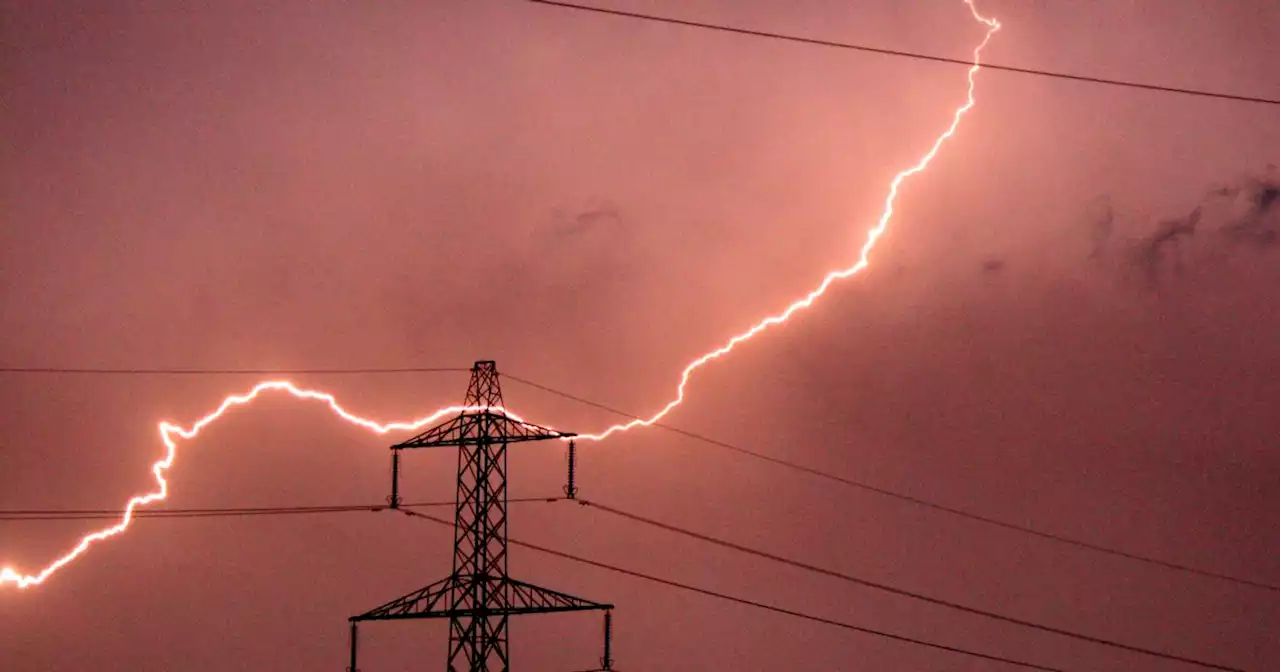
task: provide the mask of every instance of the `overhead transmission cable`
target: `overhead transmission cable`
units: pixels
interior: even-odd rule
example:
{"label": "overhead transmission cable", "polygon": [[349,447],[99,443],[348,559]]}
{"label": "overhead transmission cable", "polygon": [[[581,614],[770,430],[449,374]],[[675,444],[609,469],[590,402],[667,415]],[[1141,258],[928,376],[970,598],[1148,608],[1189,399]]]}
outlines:
{"label": "overhead transmission cable", "polygon": [[[705,443],[762,461],[848,486],[983,523],[1094,551],[1179,571],[1275,592],[1280,592],[1280,585],[1271,584],[1210,571],[1096,544],[978,514],[866,483],[792,461],[773,456],[660,422],[653,422],[653,426]],[[510,374],[503,374],[505,379],[629,419],[643,419],[636,415]]]}
{"label": "overhead transmission cable", "polygon": [[[213,518],[321,514],[357,512],[377,512],[390,507],[387,503],[344,505],[213,508],[139,508],[132,512],[133,518]],[[0,509],[0,522],[116,519],[124,515],[126,511],[119,509]],[[456,506],[456,502],[450,501],[412,502],[398,504],[403,508],[431,508]],[[558,502],[562,497],[522,497],[509,499],[508,503]]]}
{"label": "overhead transmission cable", "polygon": [[1237,668],[1146,648],[1039,623],[926,595],[788,558],[659,521],[613,507],[578,498],[578,503],[610,514],[731,550],[761,558],[813,573],[869,588],[966,613],[1082,641],[1162,659],[1225,672],[1245,672]]}
{"label": "overhead transmission cable", "polygon": [[470,368],[448,367],[359,368],[282,368],[278,369],[212,368],[79,368],[57,367],[0,367],[0,374],[49,374],[94,375],[156,376],[207,375],[353,375],[416,373],[470,372]]}
{"label": "overhead transmission cable", "polygon": [[[821,39],[804,37],[768,31],[743,28],[720,24],[680,19],[672,17],[591,6],[556,0],[525,0],[535,4],[639,20],[798,43],[958,65],[971,67],[975,64],[970,60]],[[1094,84],[1132,88],[1160,92],[1269,105],[1280,105],[1280,100],[1267,98],[1145,83],[1135,81],[1080,75],[1042,69],[1012,66],[985,62],[980,65],[985,69],[1061,79]]]}
{"label": "overhead transmission cable", "polygon": [[[968,519],[1093,551],[1178,571],[1280,593],[1280,585],[1229,575],[1100,545],[971,512],[884,488],[733,444],[661,422],[653,422],[653,426],[711,445],[759,460],[851,487]],[[375,375],[418,373],[469,372],[469,367],[379,367],[345,368],[247,369],[223,368],[136,368],[46,367],[0,367],[0,374],[58,374],[139,376],[190,375]],[[545,392],[629,419],[644,419],[637,415],[520,377],[503,373],[504,378]]]}
{"label": "overhead transmission cable", "polygon": [[[581,505],[701,541],[847,582],[969,613],[1092,643],[1226,672],[1245,672],[1239,669],[1125,644],[1016,618],[935,598],[780,556],[588,500],[577,499]],[[168,509],[138,509],[132,514],[136,518],[203,518],[375,512],[391,509],[385,504],[352,505]],[[693,591],[810,620],[909,642],[1037,669],[1050,670],[1055,669],[923,641],[821,618],[661,579],[571,556],[516,540],[509,541],[515,544]],[[0,521],[88,520],[122,516],[125,511],[101,509],[25,509],[21,510],[0,510]],[[403,513],[451,525],[446,521],[411,510],[417,508],[455,506],[454,502],[407,502],[400,505]],[[554,502],[563,501],[562,497],[526,497],[510,499],[509,503]]]}
{"label": "overhead transmission cable", "polygon": [[[907,643],[1031,669],[1053,672],[1066,672],[1061,669],[979,652],[969,649],[946,645],[851,624],[724,593],[593,560],[533,543],[507,538],[510,544],[587,565],[659,584],[793,617]],[[401,510],[407,515],[449,527],[454,526],[453,522],[411,510]]]}

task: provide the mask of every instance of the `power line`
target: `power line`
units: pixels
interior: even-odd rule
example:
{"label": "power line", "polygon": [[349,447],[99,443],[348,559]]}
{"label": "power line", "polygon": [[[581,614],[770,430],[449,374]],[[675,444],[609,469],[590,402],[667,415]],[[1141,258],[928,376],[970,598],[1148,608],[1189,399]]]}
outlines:
{"label": "power line", "polygon": [[[1196,568],[1189,566],[1107,547],[985,516],[873,485],[742,447],[663,423],[655,422],[653,426],[756,459],[828,480],[850,487],[863,490],[972,520],[1089,550],[1165,568],[1280,593],[1280,586]],[[505,378],[545,392],[630,419],[641,419],[639,416],[509,374],[504,374]]]}
{"label": "power line", "polygon": [[[1060,669],[931,642],[846,623],[711,590],[612,565],[531,543],[508,538],[508,543],[565,559],[667,586],[810,621],[917,645],[1027,668],[1052,672],[1065,672]],[[453,523],[443,519],[413,511],[403,510],[406,515],[451,527]]]}
{"label": "power line", "polygon": [[59,367],[0,367],[0,374],[44,374],[161,376],[184,375],[204,376],[209,375],[300,375],[304,374],[347,375],[466,372],[471,369],[457,367],[343,368],[252,369],[218,368],[81,368]]}
{"label": "power line", "polygon": [[[275,507],[181,508],[135,509],[132,517],[143,518],[227,517],[261,515],[281,515],[362,511],[377,511],[388,506],[384,504],[364,504],[356,505],[281,506]],[[121,517],[126,512],[122,509],[9,509],[0,511],[0,519],[6,520],[43,519],[59,519],[73,520]],[[406,505],[425,507],[452,505],[452,502],[420,502]]]}
{"label": "power line", "polygon": [[[1104,546],[970,512],[866,483],[739,446],[667,424],[655,422],[653,426],[753,458],[848,486],[972,520],[1097,552],[1165,568],[1280,593],[1280,585],[1242,578]],[[468,372],[468,368],[446,367],[376,367],[354,368],[244,369],[208,368],[80,368],[58,367],[0,367],[0,374],[137,375],[290,375],[315,374],[346,375],[372,375],[422,373]],[[505,378],[521,384],[629,419],[643,419],[636,415],[513,375],[503,374]],[[124,512],[111,512],[100,517],[116,517]]]}
{"label": "power line", "polygon": [[[970,67],[974,64],[969,60],[813,38],[809,38],[785,34],[620,10],[596,7],[555,0],[526,0],[531,3],[613,16],[716,31],[754,37],[760,37],[813,45],[958,65]],[[1089,83],[1243,102],[1271,105],[1280,105],[1280,100],[1186,88],[1150,84],[1127,80],[1121,80],[1072,74],[1049,70],[983,63],[981,68]]]}
{"label": "power line", "polygon": [[[386,504],[350,505],[212,508],[156,509],[135,509],[133,518],[201,518],[294,515],[358,512],[377,512],[390,507]],[[113,519],[122,517],[126,511],[118,509],[11,509],[0,511],[0,521],[36,521]],[[400,503],[399,507],[431,508],[436,507],[451,507],[457,504],[452,501]],[[561,497],[525,497],[508,499],[508,503],[558,502]]]}
{"label": "power line", "polygon": [[1240,669],[1123,643],[1035,622],[930,596],[813,565],[749,547],[590,501],[577,499],[580,504],[620,517],[718,546],[857,585],[983,617],[1091,643],[1200,667],[1228,672],[1245,672]]}

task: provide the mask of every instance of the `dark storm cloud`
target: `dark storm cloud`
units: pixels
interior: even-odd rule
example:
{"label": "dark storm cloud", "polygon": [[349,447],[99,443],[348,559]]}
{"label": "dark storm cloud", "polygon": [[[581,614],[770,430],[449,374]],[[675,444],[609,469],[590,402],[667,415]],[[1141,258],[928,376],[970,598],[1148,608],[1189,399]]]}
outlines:
{"label": "dark storm cloud", "polygon": [[1121,276],[1137,275],[1150,288],[1185,277],[1193,268],[1206,264],[1220,269],[1243,250],[1268,252],[1275,246],[1280,228],[1280,206],[1280,185],[1269,173],[1249,177],[1232,184],[1210,188],[1195,206],[1184,215],[1159,219],[1144,235],[1128,241],[1116,242],[1113,235],[1115,215],[1107,198],[1103,212],[1093,223],[1089,258],[1099,260],[1114,252],[1119,255]]}
{"label": "dark storm cloud", "polygon": [[1262,249],[1269,249],[1277,243],[1277,232],[1280,227],[1280,217],[1276,216],[1280,208],[1280,182],[1271,176],[1264,176],[1250,181],[1236,193],[1247,203],[1245,211],[1222,228],[1221,234],[1234,243]]}
{"label": "dark storm cloud", "polygon": [[1114,232],[1114,210],[1110,198],[1102,197],[1099,201],[1103,211],[1094,221],[1091,232],[1090,249],[1090,259],[1101,259],[1105,254]]}
{"label": "dark storm cloud", "polygon": [[557,210],[553,212],[554,225],[550,233],[553,240],[557,241],[594,232],[598,235],[609,235],[611,228],[622,224],[622,218],[616,206],[607,203],[594,206],[569,215]]}
{"label": "dark storm cloud", "polygon": [[1143,239],[1136,242],[1130,252],[1131,263],[1143,274],[1149,284],[1154,286],[1160,279],[1166,268],[1170,268],[1175,275],[1183,271],[1183,241],[1195,235],[1202,216],[1202,207],[1196,207],[1187,216],[1165,219],[1158,223],[1154,232]]}

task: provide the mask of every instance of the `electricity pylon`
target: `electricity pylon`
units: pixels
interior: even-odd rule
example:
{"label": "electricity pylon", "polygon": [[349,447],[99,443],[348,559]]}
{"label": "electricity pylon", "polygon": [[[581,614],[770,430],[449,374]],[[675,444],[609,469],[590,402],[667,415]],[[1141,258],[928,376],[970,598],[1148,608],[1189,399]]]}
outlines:
{"label": "electricity pylon", "polygon": [[509,672],[508,623],[512,615],[597,610],[605,611],[605,653],[600,662],[603,670],[611,670],[611,604],[597,603],[513,579],[508,576],[507,471],[507,445],[517,442],[567,439],[575,435],[512,419],[506,412],[494,361],[477,361],[473,367],[462,413],[392,447],[392,492],[389,502],[393,509],[400,505],[399,488],[400,454],[402,450],[438,447],[458,447],[458,469],[452,573],[443,579],[349,619],[351,624],[351,672],[357,672],[357,624],[362,621],[449,618],[448,672]]}

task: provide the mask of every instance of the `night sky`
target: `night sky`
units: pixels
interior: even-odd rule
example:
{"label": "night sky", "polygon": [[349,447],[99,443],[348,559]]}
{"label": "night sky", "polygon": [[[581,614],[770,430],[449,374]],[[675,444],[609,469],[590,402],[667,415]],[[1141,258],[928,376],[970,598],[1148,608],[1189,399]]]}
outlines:
{"label": "night sky", "polygon": [[[463,367],[492,358],[503,372],[632,413],[650,414],[671,399],[684,364],[813,288],[827,270],[849,265],[879,214],[891,179],[925,152],[965,98],[965,68],[611,17],[508,0],[425,2],[5,2],[0,10],[0,367],[215,368]],[[1072,539],[1265,584],[1280,585],[1280,167],[1280,107],[983,70],[973,110],[927,172],[905,183],[893,222],[865,273],[835,286],[814,307],[696,373],[669,425],[866,484]],[[1280,662],[1280,592],[1155,566],[967,519],[791,470],[655,427],[580,446],[581,496],[801,561],[1057,628],[1260,672]],[[0,670],[339,670],[346,664],[347,618],[447,575],[452,532],[402,515],[360,512],[329,515],[141,521],[33,589],[0,588]],[[1197,669],[939,608],[742,555],[566,502],[511,504],[512,538],[844,622],[1072,671]],[[187,424],[263,377],[3,374],[0,378],[0,509],[111,509],[151,487],[160,419]],[[1280,5],[1262,0],[980,0],[978,9],[1004,23],[983,57],[996,63],[1280,99]],[[1015,668],[755,610],[513,548],[513,576],[615,606],[615,657],[618,670],[1003,670]],[[388,495],[388,446],[407,435],[376,436],[339,421],[322,406],[275,394],[235,411],[180,449],[168,508],[380,503]],[[984,33],[961,1],[610,0],[608,7],[965,59]],[[350,410],[384,421],[410,419],[463,400],[465,373],[291,376],[296,383],[332,391]],[[513,620],[515,669],[569,671],[597,664],[600,617],[573,613]],[[446,622],[372,624],[361,631],[364,672],[443,668]],[[36,572],[103,521],[0,521],[0,565]],[[505,379],[507,404],[532,421],[586,434],[618,421],[610,413]],[[565,477],[563,444],[513,447],[512,497],[558,496]],[[457,455],[447,448],[407,456],[405,499],[452,501]]]}

